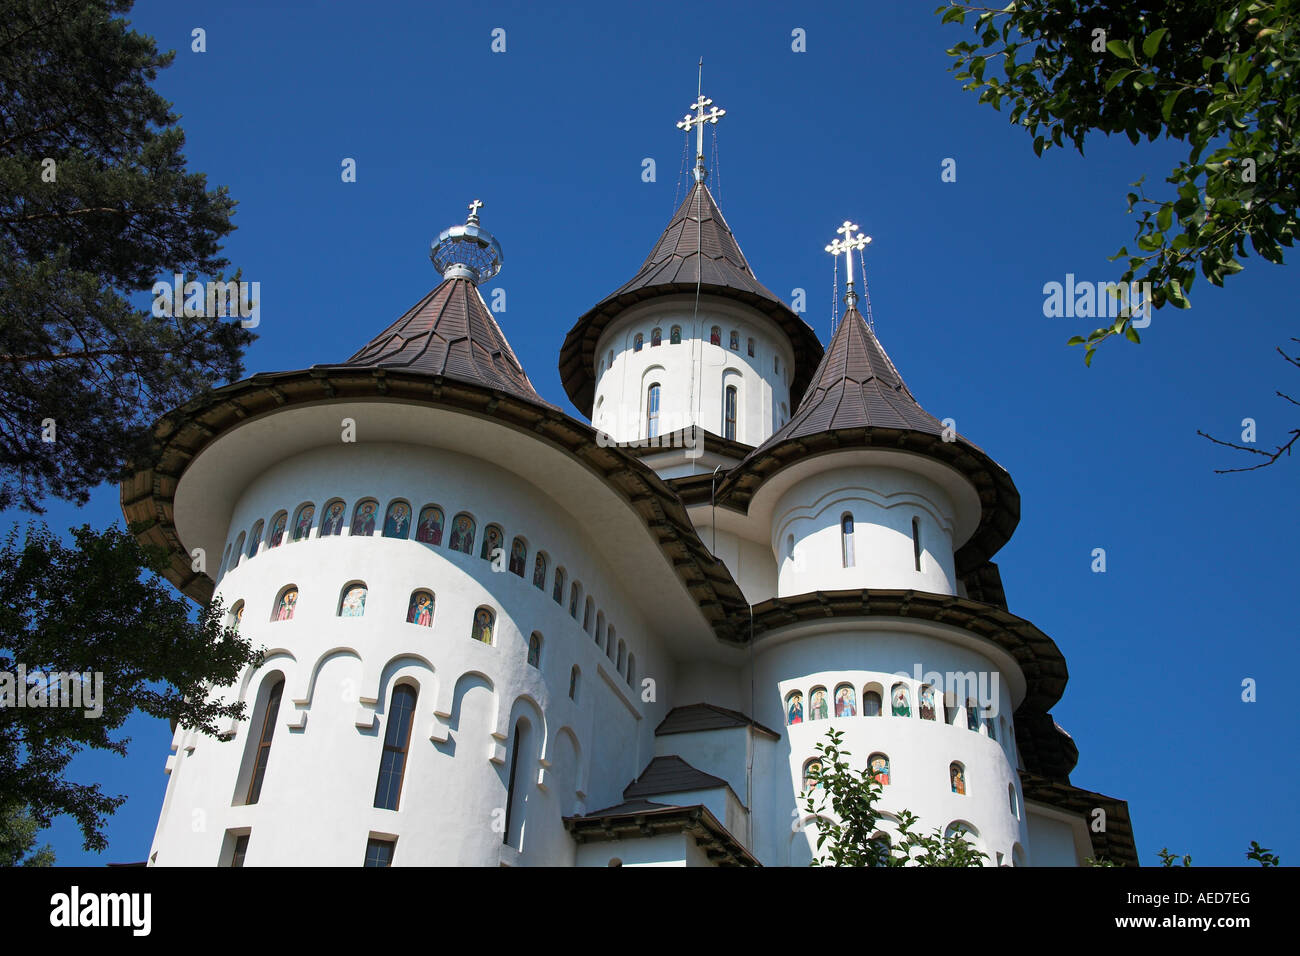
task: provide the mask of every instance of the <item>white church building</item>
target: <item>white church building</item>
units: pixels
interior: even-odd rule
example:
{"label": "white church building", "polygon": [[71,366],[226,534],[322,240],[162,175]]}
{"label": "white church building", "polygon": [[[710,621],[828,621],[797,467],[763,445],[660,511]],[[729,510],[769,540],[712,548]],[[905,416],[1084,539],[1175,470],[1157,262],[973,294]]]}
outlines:
{"label": "white church building", "polygon": [[[1008,609],[995,557],[1019,523],[1019,492],[991,456],[920,407],[857,307],[853,283],[829,346],[755,275],[710,193],[701,155],[690,191],[634,276],[583,314],[563,340],[558,363],[567,395],[590,422],[569,416],[537,393],[478,289],[502,268],[502,247],[479,223],[478,206],[433,245],[441,283],[344,362],[252,375],[178,411],[157,427],[160,456],[121,485],[122,509],[144,540],[171,550],[170,581],[198,603],[220,598],[232,624],[268,653],[224,695],[247,703],[247,718],[221,727],[219,739],[176,727],[150,865],[808,866],[818,833],[800,792],[814,785],[815,746],[836,728],[856,765],[883,783],[881,834],[892,836],[898,810],[916,813],[925,832],[962,830],[993,866],[1078,866],[1091,857],[1138,865],[1126,803],[1071,784],[1078,748],[1050,714],[1068,682],[1064,656],[1049,636]],[[847,222],[830,250],[851,258],[867,241]],[[720,117],[702,97],[686,129]],[[206,572],[193,570],[197,550],[210,556]]]}

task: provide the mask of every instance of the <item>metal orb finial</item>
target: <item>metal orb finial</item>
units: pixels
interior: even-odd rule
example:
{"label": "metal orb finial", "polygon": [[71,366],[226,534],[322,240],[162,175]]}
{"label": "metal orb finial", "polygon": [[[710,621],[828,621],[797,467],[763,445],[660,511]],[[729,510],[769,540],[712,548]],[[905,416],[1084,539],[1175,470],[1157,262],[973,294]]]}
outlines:
{"label": "metal orb finial", "polygon": [[496,238],[480,226],[478,212],[485,204],[476,198],[468,205],[469,215],[465,224],[452,227],[441,232],[431,248],[430,259],[444,279],[466,278],[476,285],[492,278],[499,273],[504,260],[502,248]]}

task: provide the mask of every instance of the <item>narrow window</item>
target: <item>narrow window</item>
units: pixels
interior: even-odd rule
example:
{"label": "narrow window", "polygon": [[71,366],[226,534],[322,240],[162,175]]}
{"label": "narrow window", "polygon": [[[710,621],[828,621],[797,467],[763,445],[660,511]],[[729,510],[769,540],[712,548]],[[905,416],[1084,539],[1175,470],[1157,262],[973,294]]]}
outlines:
{"label": "narrow window", "polygon": [[582,622],[583,630],[592,633],[592,627],[594,611],[594,601],[590,596],[586,599]]}
{"label": "narrow window", "polygon": [[232,858],[230,864],[230,868],[243,868],[250,834],[243,834],[236,837]]}
{"label": "narrow window", "polygon": [[910,695],[907,686],[900,682],[895,684],[891,691],[891,710],[893,716],[911,717]]}
{"label": "narrow window", "polygon": [[271,527],[268,536],[268,548],[274,548],[282,544],[284,539],[288,518],[287,512],[281,511],[272,520]]}
{"label": "narrow window", "polygon": [[428,505],[421,510],[414,540],[433,545],[440,545],[442,541],[444,521],[444,514],[441,508],[435,505]]}
{"label": "narrow window", "polygon": [[328,503],[324,510],[319,535],[321,537],[340,535],[345,522],[345,509],[344,502],[336,499]]}
{"label": "narrow window", "polygon": [[279,597],[272,617],[273,621],[292,620],[298,597],[298,589],[291,585],[283,590]]}
{"label": "narrow window", "polygon": [[926,684],[921,686],[919,694],[919,709],[921,719],[926,720],[934,721],[936,717],[935,698],[934,688],[930,685]]}
{"label": "narrow window", "polygon": [[805,793],[811,793],[812,790],[817,788],[824,789],[824,785],[821,781],[820,777],[822,770],[822,765],[819,759],[815,758],[806,761],[803,770],[803,789]]}
{"label": "narrow window", "polygon": [[372,499],[364,499],[356,505],[350,530],[351,536],[370,536],[374,534],[376,523],[376,517],[378,502]]}
{"label": "narrow window", "polygon": [[400,684],[392,692],[381,762],[373,805],[379,809],[397,810],[404,776],[412,721],[416,700],[416,691],[409,684]]}
{"label": "narrow window", "polygon": [[835,717],[853,717],[857,715],[856,692],[850,684],[840,684],[835,691]]}
{"label": "narrow window", "polygon": [[565,569],[562,566],[557,568],[554,581],[553,596],[554,602],[563,606],[563,598],[566,575]]}
{"label": "narrow window", "polygon": [[612,368],[614,360],[614,352],[611,348],[608,353],[606,365],[607,368]]}
{"label": "narrow window", "polygon": [[485,560],[493,561],[497,559],[498,553],[504,548],[504,536],[500,527],[494,524],[486,525],[480,552],[480,557]]}
{"label": "narrow window", "polygon": [[874,753],[868,759],[868,765],[870,773],[874,780],[883,786],[887,786],[891,783],[889,758],[884,753]]}
{"label": "narrow window", "polygon": [[730,440],[736,440],[736,416],[737,390],[734,385],[728,385],[725,390],[724,405],[724,437]]}
{"label": "narrow window", "polygon": [[285,680],[279,679],[271,689],[264,713],[260,738],[245,804],[256,804],[259,800],[265,774]]}
{"label": "narrow window", "polygon": [[534,668],[540,668],[540,658],[542,646],[542,635],[538,632],[533,632],[530,637],[527,658],[527,663]]}
{"label": "narrow window", "polygon": [[912,522],[912,533],[914,557],[914,565],[917,572],[921,571],[921,552],[920,529],[920,521],[919,517],[913,517]]}
{"label": "narrow window", "polygon": [[747,354],[750,358],[755,356],[755,341],[753,337],[747,339]]}
{"label": "narrow window", "polygon": [[406,622],[432,628],[435,601],[433,593],[427,590],[417,590],[412,593],[409,601]]}
{"label": "narrow window", "polygon": [[796,690],[787,695],[786,702],[787,725],[801,724],[804,719],[804,705],[803,696],[800,691]]}
{"label": "narrow window", "polygon": [[967,728],[977,733],[979,733],[979,723],[978,708],[974,700],[968,699],[966,707],[967,723]]}
{"label": "narrow window", "polygon": [[779,356],[774,356],[774,374],[779,374],[780,370],[780,363]]}
{"label": "narrow window", "polygon": [[643,335],[639,333],[634,338],[633,348],[636,353],[642,350],[644,342]]}
{"label": "narrow window", "polygon": [[678,324],[671,327],[670,336],[670,344],[681,344],[681,328]]}
{"label": "narrow window", "polygon": [[580,672],[578,667],[574,665],[571,670],[569,689],[569,698],[576,702],[578,691]]}
{"label": "narrow window", "polygon": [[580,582],[574,581],[570,591],[570,602],[569,611],[570,615],[574,620],[578,620],[578,606],[581,595],[581,586]]}
{"label": "narrow window", "polygon": [[651,347],[659,347],[662,343],[662,332],[660,328],[656,328],[652,330],[651,337]]}
{"label": "narrow window", "polygon": [[822,687],[814,687],[811,692],[808,719],[813,720],[820,720],[829,718],[829,709],[826,689]]}
{"label": "narrow window", "polygon": [[596,627],[594,633],[594,638],[597,646],[601,646],[606,633],[606,619],[603,611],[597,612],[596,623]]}
{"label": "narrow window", "polygon": [[547,573],[547,558],[544,552],[539,551],[535,557],[535,563],[533,575],[533,585],[538,589],[544,591]]}
{"label": "narrow window", "polygon": [[627,667],[626,680],[630,688],[634,683],[635,665],[635,654],[629,654]]}
{"label": "narrow window", "polygon": [[467,554],[472,554],[473,542],[475,531],[475,520],[466,513],[461,513],[454,518],[449,542],[451,549]]}
{"label": "narrow window", "polygon": [[527,800],[526,791],[528,779],[527,770],[521,779],[519,775],[520,752],[529,746],[530,736],[530,726],[526,720],[520,719],[516,724],[514,733],[508,787],[505,827],[503,843],[520,850],[524,825],[524,810]]}
{"label": "narrow window", "polygon": [[309,537],[313,518],[315,512],[314,505],[309,502],[300,506],[296,515],[294,522],[292,536],[293,541],[305,540]]}
{"label": "narrow window", "polygon": [[404,501],[398,500],[390,503],[386,511],[383,528],[383,537],[406,539],[410,532],[412,512],[410,504]]}
{"label": "narrow window", "polygon": [[260,519],[254,526],[249,536],[247,557],[250,558],[256,557],[261,541],[261,537],[264,524]]}
{"label": "narrow window", "polygon": [[1008,797],[1010,810],[1013,816],[1019,819],[1020,815],[1016,790],[1014,784],[1008,783]]}
{"label": "narrow window", "polygon": [[841,519],[842,545],[842,560],[844,568],[855,567],[854,535],[853,516],[846,512]]}
{"label": "narrow window", "polygon": [[616,664],[616,670],[621,673],[624,670],[626,649],[625,642],[619,640],[618,644]]}
{"label": "narrow window", "polygon": [[363,583],[357,582],[347,586],[341,596],[338,613],[339,617],[364,617],[365,606],[367,595],[367,586]]}
{"label": "narrow window", "polygon": [[508,570],[521,578],[525,576],[527,546],[523,538],[518,536],[512,541]]}
{"label": "narrow window", "polygon": [[659,383],[652,383],[647,389],[646,410],[646,417],[647,437],[652,438],[659,436],[659,422],[660,388]]}
{"label": "narrow window", "polygon": [[371,838],[367,844],[364,867],[376,867],[381,868],[390,867],[395,849],[395,841]]}
{"label": "narrow window", "polygon": [[864,716],[880,716],[882,712],[882,698],[879,692],[872,690],[867,690],[863,696],[863,708]]}

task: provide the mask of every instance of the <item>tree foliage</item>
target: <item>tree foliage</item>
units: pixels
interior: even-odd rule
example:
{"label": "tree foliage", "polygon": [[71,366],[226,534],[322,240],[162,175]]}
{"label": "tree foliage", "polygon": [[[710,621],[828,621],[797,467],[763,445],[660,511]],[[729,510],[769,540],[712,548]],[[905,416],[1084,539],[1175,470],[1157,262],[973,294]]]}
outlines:
{"label": "tree foliage", "polygon": [[43,527],[30,527],[21,541],[15,528],[0,553],[0,672],[15,674],[22,663],[29,690],[41,680],[36,674],[102,673],[102,712],[97,718],[72,707],[0,706],[0,806],[26,805],[40,826],[49,826],[54,815],[67,812],[79,822],[87,849],[102,850],[107,844],[102,831],[104,821],[125,799],[104,793],[98,783],[77,783],[63,779],[71,757],[88,747],[124,754],[129,739],[112,734],[136,710],[214,735],[219,719],[244,717],[243,703],[223,703],[208,694],[211,685],[231,686],[245,667],[259,665],[263,653],[223,623],[223,608],[215,601],[191,621],[191,608],[160,576],[168,557],[159,549],[143,550],[133,536],[115,527],[99,533],[85,526],[72,530],[73,546],[67,546]]}
{"label": "tree foliage", "polygon": [[[1170,187],[1150,197],[1139,180],[1128,197],[1129,211],[1139,210],[1133,253],[1126,244],[1113,258],[1128,261],[1121,282],[1151,282],[1153,306],[1186,308],[1197,269],[1215,286],[1240,270],[1251,252],[1278,265],[1297,235],[1297,173],[1300,169],[1300,0],[1150,0],[1138,4],[1105,0],[1015,0],[999,11],[955,2],[937,10],[944,22],[964,23],[972,13],[976,42],[960,41],[949,50],[957,78],[997,110],[1008,104],[1010,121],[1025,128],[1037,153],[1069,143],[1082,153],[1089,133],[1122,134],[1134,143],[1162,138],[1187,144],[1187,155],[1165,178]],[[1113,325],[1070,340],[1084,346],[1088,363],[1100,343],[1117,334],[1139,341],[1131,315],[1122,314]]]}
{"label": "tree foliage", "polygon": [[973,846],[960,831],[947,837],[938,828],[928,835],[916,831],[917,817],[906,809],[898,812],[897,834],[893,841],[879,838],[881,812],[875,807],[884,792],[882,786],[867,769],[853,770],[847,759],[852,753],[842,749],[843,732],[832,730],[815,746],[821,768],[810,773],[816,783],[811,791],[803,794],[806,812],[816,819],[817,837],[813,866],[894,866],[967,867],[983,865],[988,856]]}
{"label": "tree foliage", "polygon": [[53,866],[55,861],[54,851],[48,843],[36,849],[39,825],[28,809],[20,804],[0,805],[0,867],[30,866],[39,867]]}
{"label": "tree foliage", "polygon": [[37,512],[46,493],[84,503],[92,486],[120,476],[125,462],[146,452],[149,424],[216,383],[240,377],[242,352],[253,336],[237,322],[216,316],[158,317],[131,302],[161,277],[218,275],[229,264],[220,254],[220,239],[230,232],[233,203],[224,187],[208,190],[204,174],[188,172],[182,150],[185,139],[169,104],[149,86],[174,55],[158,53],[152,38],[131,31],[118,15],[130,10],[131,0],[0,0],[0,509],[16,504]]}

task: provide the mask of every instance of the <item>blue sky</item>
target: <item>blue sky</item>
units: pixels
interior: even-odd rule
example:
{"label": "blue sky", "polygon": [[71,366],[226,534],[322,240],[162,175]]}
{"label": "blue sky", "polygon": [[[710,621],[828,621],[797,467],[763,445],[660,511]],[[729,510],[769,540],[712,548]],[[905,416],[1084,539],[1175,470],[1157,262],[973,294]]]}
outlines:
{"label": "blue sky", "polygon": [[[1168,145],[1093,140],[1085,157],[1057,150],[1036,159],[1029,138],[953,80],[945,50],[970,31],[939,24],[931,3],[794,5],[769,3],[675,5],[366,3],[138,3],[131,22],[178,56],[155,84],[183,118],[189,163],[240,201],[226,254],[262,291],[260,337],[246,356],[249,374],[343,360],[436,285],[428,243],[481,197],[483,223],[504,245],[507,311],[497,317],[540,394],[574,414],[555,368],[562,339],[578,316],[634,273],[682,196],[683,135],[674,127],[695,97],[697,58],[705,57],[704,92],[728,113],[717,128],[719,165],[709,182],[759,279],[783,298],[806,288],[809,322],[828,340],[833,264],[823,248],[847,216],[873,237],[866,269],[878,336],[924,408],[956,425],[1012,473],[1022,496],[1022,522],[998,560],[1011,609],[1053,636],[1068,660],[1071,681],[1053,713],[1081,748],[1074,784],[1128,800],[1143,863],[1167,845],[1202,865],[1239,865],[1252,838],[1300,863],[1300,842],[1290,798],[1298,786],[1296,723],[1284,711],[1286,676],[1300,673],[1294,618],[1297,460],[1247,475],[1214,475],[1244,458],[1196,436],[1197,428],[1234,440],[1248,416],[1269,448],[1296,422],[1274,390],[1300,392],[1300,380],[1273,350],[1297,332],[1293,270],[1252,257],[1222,291],[1197,280],[1190,312],[1157,311],[1139,346],[1107,342],[1089,370],[1065,340],[1100,323],[1043,316],[1044,282],[1119,278],[1108,257],[1134,236],[1123,195],[1141,174],[1157,188],[1180,154]],[[164,722],[134,718],[128,758],[92,753],[73,761],[71,774],[129,798],[108,825],[109,851],[88,855],[70,818],[47,832],[62,864],[144,860],[163,797],[170,734]],[[117,489],[104,487],[87,507],[51,506],[52,526],[121,522]],[[192,28],[206,29],[207,53],[190,52]],[[357,183],[340,181],[344,157],[357,160]],[[506,53],[491,53],[491,30],[506,30]],[[643,158],[656,159],[657,182],[641,181]],[[941,182],[943,159],[956,159],[957,182]],[[1257,681],[1257,702],[1240,700],[1244,678]],[[1097,547],[1106,549],[1107,573],[1089,569]],[[793,29],[806,30],[807,52],[791,51]]]}

